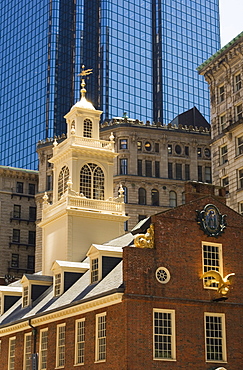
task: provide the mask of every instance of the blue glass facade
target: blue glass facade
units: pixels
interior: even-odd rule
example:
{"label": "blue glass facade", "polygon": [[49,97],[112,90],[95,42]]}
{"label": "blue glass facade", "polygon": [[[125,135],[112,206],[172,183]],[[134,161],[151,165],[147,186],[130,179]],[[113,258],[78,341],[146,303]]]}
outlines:
{"label": "blue glass facade", "polygon": [[77,76],[83,63],[94,72],[89,78],[87,95],[97,108],[102,109],[104,119],[121,116],[125,111],[130,118],[168,123],[177,115],[195,105],[209,121],[209,101],[208,88],[202,77],[197,74],[196,67],[220,48],[218,0],[118,0],[18,0],[10,0],[1,2],[1,83],[1,133],[0,164],[29,168],[36,168],[36,142],[41,139],[58,135],[67,130],[63,117],[79,98],[80,81]]}

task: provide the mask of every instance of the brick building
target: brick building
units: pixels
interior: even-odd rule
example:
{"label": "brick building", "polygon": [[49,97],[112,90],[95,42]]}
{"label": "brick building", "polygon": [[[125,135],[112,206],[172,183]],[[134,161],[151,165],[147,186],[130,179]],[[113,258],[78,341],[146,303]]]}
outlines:
{"label": "brick building", "polygon": [[27,170],[4,166],[0,166],[0,251],[1,255],[0,274],[1,283],[5,282],[9,283],[15,278],[20,278],[23,273],[34,273],[35,257],[36,213],[35,194],[37,189],[38,179],[38,171]]}
{"label": "brick building", "polygon": [[[0,327],[2,369],[30,369],[30,356],[38,353],[39,370],[59,368],[68,369],[94,369],[98,367],[102,369],[152,369],[161,368],[169,370],[195,368],[201,370],[223,369],[240,370],[242,362],[242,342],[243,338],[242,321],[243,306],[242,291],[243,276],[242,267],[243,217],[225,205],[222,190],[210,185],[194,183],[186,183],[186,204],[158,214],[141,222],[133,232],[114,239],[107,243],[91,245],[83,262],[73,262],[57,261],[52,265],[53,281],[51,276],[25,275],[22,280],[23,294],[6,312],[2,312]],[[206,280],[201,279],[203,273],[209,270],[216,270],[223,277],[235,272],[235,278],[232,283],[229,276],[223,281],[209,285]],[[213,213],[215,222],[210,218]],[[29,286],[29,295],[25,293]]]}
{"label": "brick building", "polygon": [[243,31],[229,43],[201,65],[198,69],[200,74],[204,76],[209,85],[211,100],[211,115],[212,137],[212,165],[213,183],[218,186],[225,186],[227,191],[227,204],[236,211],[243,214],[243,130],[242,126],[243,120],[243,74],[242,70],[243,56]]}

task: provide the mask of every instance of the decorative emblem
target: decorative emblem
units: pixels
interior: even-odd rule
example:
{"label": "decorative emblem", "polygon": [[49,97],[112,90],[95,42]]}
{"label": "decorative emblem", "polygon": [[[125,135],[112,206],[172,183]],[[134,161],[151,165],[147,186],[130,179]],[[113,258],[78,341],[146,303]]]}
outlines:
{"label": "decorative emblem", "polygon": [[147,230],[146,234],[139,234],[134,237],[134,243],[135,247],[142,248],[154,248],[154,225],[152,224],[150,224],[150,226]]}
{"label": "decorative emblem", "polygon": [[210,284],[217,283],[218,285],[218,290],[217,288],[218,293],[224,296],[227,295],[228,292],[230,288],[230,285],[232,285],[232,282],[235,275],[235,273],[231,273],[222,278],[221,274],[217,271],[213,270],[211,270],[204,273],[201,278],[210,278],[205,281],[205,286],[209,287],[212,285]]}
{"label": "decorative emblem", "polygon": [[200,226],[201,230],[202,229],[206,235],[216,237],[220,236],[223,233],[226,226],[226,219],[225,221],[226,215],[221,215],[217,207],[211,204],[207,204],[202,211],[196,211],[197,213],[197,221]]}

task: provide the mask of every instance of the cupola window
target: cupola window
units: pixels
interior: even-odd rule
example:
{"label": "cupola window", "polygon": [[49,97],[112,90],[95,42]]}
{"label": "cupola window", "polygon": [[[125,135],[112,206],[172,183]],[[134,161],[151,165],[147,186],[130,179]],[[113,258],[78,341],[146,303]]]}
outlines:
{"label": "cupola window", "polygon": [[104,199],[104,175],[103,171],[100,167],[95,164],[91,163],[88,163],[83,166],[80,172],[80,193],[84,195],[86,198],[102,200]]}
{"label": "cupola window", "polygon": [[89,119],[85,119],[84,122],[84,127],[83,136],[86,137],[91,138],[92,136],[92,121]]}
{"label": "cupola window", "polygon": [[60,199],[67,189],[67,184],[69,177],[69,170],[67,166],[63,166],[59,174],[58,181],[58,200]]}

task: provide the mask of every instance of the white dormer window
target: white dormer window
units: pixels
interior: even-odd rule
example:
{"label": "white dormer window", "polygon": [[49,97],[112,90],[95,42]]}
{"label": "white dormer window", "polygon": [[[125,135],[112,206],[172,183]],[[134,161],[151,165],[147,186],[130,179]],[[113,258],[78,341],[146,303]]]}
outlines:
{"label": "white dormer window", "polygon": [[91,261],[91,283],[94,283],[98,281],[99,279],[99,267],[98,258],[96,258]]}
{"label": "white dormer window", "polygon": [[54,294],[55,296],[59,296],[61,293],[61,273],[59,273],[55,275],[55,281]]}
{"label": "white dormer window", "polygon": [[24,287],[23,288],[23,300],[22,302],[23,308],[28,306],[29,304],[29,288],[30,287],[26,286]]}
{"label": "white dormer window", "polygon": [[91,138],[92,136],[92,121],[89,119],[85,119],[84,122],[84,127],[83,136],[86,137]]}

